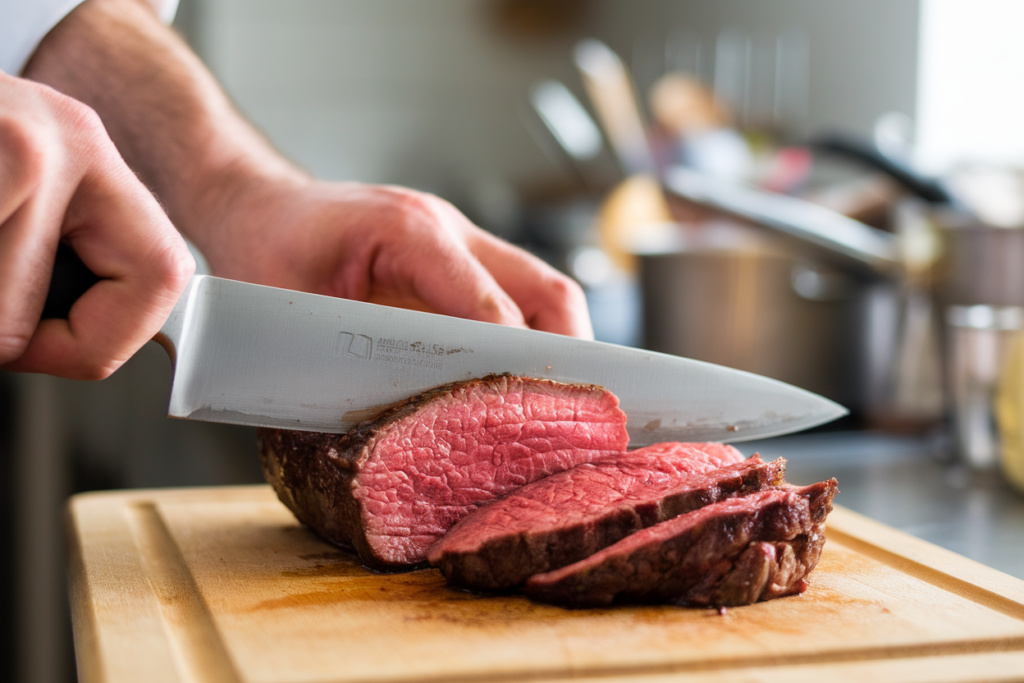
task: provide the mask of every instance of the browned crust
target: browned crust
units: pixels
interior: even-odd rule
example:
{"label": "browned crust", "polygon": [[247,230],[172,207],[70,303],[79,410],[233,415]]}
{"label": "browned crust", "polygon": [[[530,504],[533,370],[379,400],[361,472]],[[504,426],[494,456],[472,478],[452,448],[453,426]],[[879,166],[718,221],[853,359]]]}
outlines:
{"label": "browned crust", "polygon": [[[381,570],[405,570],[419,565],[398,565],[381,560],[369,544],[361,523],[362,513],[361,505],[352,492],[353,481],[377,443],[394,424],[422,409],[426,405],[458,389],[468,390],[489,385],[498,389],[523,383],[523,378],[499,374],[439,386],[386,408],[377,417],[363,422],[346,434],[333,434],[265,428],[258,430],[259,454],[264,475],[282,501],[301,522],[332,543],[355,550],[368,566]],[[576,391],[607,393],[604,387],[529,378],[529,383]]]}
{"label": "browned crust", "polygon": [[298,520],[332,543],[357,551],[364,561],[369,563],[374,559],[362,530],[358,524],[360,513],[358,501],[352,495],[351,484],[357,471],[350,460],[343,456],[339,444],[343,435],[261,428],[258,432],[258,450],[265,478],[272,486],[280,499],[295,515]]}

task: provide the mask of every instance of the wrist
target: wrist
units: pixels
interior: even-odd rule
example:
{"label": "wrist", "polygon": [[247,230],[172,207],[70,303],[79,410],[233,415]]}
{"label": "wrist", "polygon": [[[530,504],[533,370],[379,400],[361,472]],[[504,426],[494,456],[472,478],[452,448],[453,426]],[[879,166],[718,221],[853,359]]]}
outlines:
{"label": "wrist", "polygon": [[[95,109],[125,161],[159,199],[175,226],[195,244],[219,271],[232,264],[231,232],[244,231],[238,238],[248,241],[248,228],[233,217],[245,214],[244,208],[265,200],[261,189],[309,182],[304,173],[285,160],[236,111],[207,70],[178,36],[161,24],[144,0],[89,0],[67,16],[44,40],[26,71],[26,76],[48,84]],[[252,215],[239,220],[252,221]]]}

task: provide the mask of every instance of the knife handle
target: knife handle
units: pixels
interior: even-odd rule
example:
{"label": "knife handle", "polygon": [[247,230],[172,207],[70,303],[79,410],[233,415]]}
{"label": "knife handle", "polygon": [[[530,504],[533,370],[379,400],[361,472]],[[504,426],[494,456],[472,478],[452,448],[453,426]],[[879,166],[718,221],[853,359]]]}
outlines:
{"label": "knife handle", "polygon": [[60,242],[58,247],[49,287],[42,314],[40,319],[67,319],[72,305],[91,287],[101,279],[90,271],[70,246]]}

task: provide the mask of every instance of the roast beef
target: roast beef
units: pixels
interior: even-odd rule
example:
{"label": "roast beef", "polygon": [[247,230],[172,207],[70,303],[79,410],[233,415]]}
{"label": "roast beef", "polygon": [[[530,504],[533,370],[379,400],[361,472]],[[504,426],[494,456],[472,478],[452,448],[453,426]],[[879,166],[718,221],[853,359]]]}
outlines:
{"label": "roast beef", "polygon": [[515,490],[499,500],[466,516],[428,550],[428,558],[453,585],[479,590],[501,590],[521,585],[531,576],[577,562],[639,530],[733,495],[748,493],[783,483],[785,460],[766,465],[757,455],[747,461],[732,447],[719,444],[660,444],[623,454],[611,460],[583,464]]}
{"label": "roast beef", "polygon": [[603,606],[618,602],[676,602],[680,604],[730,606],[801,592],[807,587],[804,579],[817,562],[824,540],[823,523],[838,487],[834,479],[804,488],[786,487],[771,489],[721,501],[642,530],[574,564],[532,577],[523,587],[527,595],[538,600],[571,607]]}
{"label": "roast beef", "polygon": [[259,432],[261,462],[267,479],[299,520],[333,543],[354,548],[367,565],[384,569],[402,568],[424,562],[427,548],[468,512],[514,489],[582,463],[622,454],[628,443],[624,416],[614,395],[600,387],[502,375],[446,385],[404,401],[344,435],[264,429]]}

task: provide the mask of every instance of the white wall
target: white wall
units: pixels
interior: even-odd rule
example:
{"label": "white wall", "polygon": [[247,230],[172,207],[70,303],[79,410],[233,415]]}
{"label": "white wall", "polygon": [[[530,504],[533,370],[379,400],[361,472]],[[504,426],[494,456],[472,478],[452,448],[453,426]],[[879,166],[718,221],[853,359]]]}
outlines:
{"label": "white wall", "polygon": [[322,177],[405,183],[454,195],[496,179],[519,186],[563,177],[526,133],[516,113],[532,81],[555,76],[579,92],[579,81],[570,61],[572,45],[579,36],[590,34],[605,39],[629,61],[639,36],[657,48],[674,29],[690,29],[710,45],[723,27],[736,27],[751,35],[756,44],[773,41],[780,30],[795,30],[809,39],[809,91],[797,133],[833,126],[867,132],[877,116],[893,109],[914,115],[917,0],[595,0],[583,25],[558,37],[518,42],[497,33],[488,21],[487,0],[183,0],[182,19],[199,51],[246,114],[284,151]]}
{"label": "white wall", "polygon": [[520,44],[493,31],[480,0],[229,0],[194,0],[197,49],[241,108],[282,149],[323,178],[402,183],[441,190],[502,176],[523,182],[539,174],[556,172],[527,134],[516,112],[533,80],[548,77],[575,79],[568,57],[575,35]]}
{"label": "white wall", "polygon": [[1024,20],[1024,3],[1019,0],[923,0],[921,15],[918,152],[922,166],[941,172],[963,161],[1024,166],[1024,45],[1020,35]]}
{"label": "white wall", "polygon": [[699,39],[703,47],[705,75],[714,76],[707,57],[722,29],[733,28],[749,36],[753,45],[754,71],[761,82],[770,81],[774,64],[762,62],[773,59],[772,48],[779,33],[805,35],[808,46],[809,65],[805,111],[794,132],[801,135],[825,129],[842,129],[867,133],[878,116],[889,111],[900,111],[912,117],[915,113],[918,0],[629,0],[603,0],[595,24],[601,26],[613,47],[623,52],[634,49],[639,39],[664,42],[671,32],[689,31]]}

